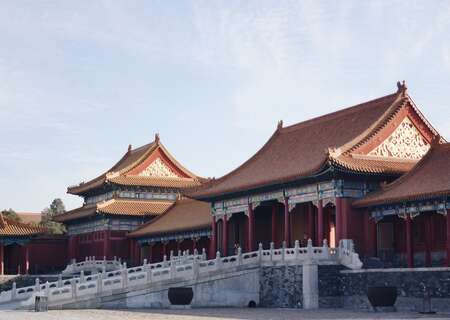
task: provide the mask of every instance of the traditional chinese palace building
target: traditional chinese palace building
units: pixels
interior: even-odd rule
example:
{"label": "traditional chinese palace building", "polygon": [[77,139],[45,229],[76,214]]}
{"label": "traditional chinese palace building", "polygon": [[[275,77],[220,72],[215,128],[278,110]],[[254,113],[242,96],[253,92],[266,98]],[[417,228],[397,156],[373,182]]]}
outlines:
{"label": "traditional chinese palace building", "polygon": [[30,266],[30,247],[29,243],[31,239],[46,231],[41,228],[18,222],[6,217],[0,212],[0,275],[9,274],[15,274],[28,273]]}
{"label": "traditional chinese palace building", "polygon": [[281,121],[272,136],[256,154],[232,172],[218,179],[204,180],[191,173],[175,160],[156,137],[154,142],[136,149],[129,148],[125,155],[109,170],[93,180],[68,188],[68,192],[85,198],[83,206],[55,218],[67,226],[69,241],[69,258],[82,259],[86,256],[107,257],[117,256],[136,264],[145,258],[156,263],[172,252],[205,249],[211,258],[218,250],[224,255],[233,254],[238,246],[245,251],[255,251],[259,242],[267,249],[272,242],[275,247],[290,246],[298,239],[305,246],[308,239],[312,239],[315,245],[321,245],[325,239],[330,246],[337,246],[342,239],[352,239],[357,250],[369,265],[373,260],[385,266],[429,266],[449,264],[450,228],[448,210],[450,206],[450,148],[420,111],[409,95],[405,84],[398,83],[398,89],[395,93],[326,115],[285,127]]}
{"label": "traditional chinese palace building", "polygon": [[182,198],[181,193],[187,188],[197,186],[204,180],[195,175],[182,166],[168,151],[159,140],[158,134],[153,142],[136,149],[129,147],[126,153],[111,169],[94,179],[68,188],[68,193],[84,197],[84,206],[54,217],[56,221],[66,224],[69,241],[68,249],[70,258],[79,260],[89,256],[111,259],[115,256],[136,263],[141,259],[141,251],[136,242],[127,238],[127,234],[155,218],[160,216],[173,207]]}
{"label": "traditional chinese palace building", "polygon": [[[385,266],[406,265],[427,265],[442,264],[446,257],[445,252],[450,246],[450,231],[445,216],[449,207],[450,171],[448,146],[439,144],[445,142],[420,111],[408,94],[405,84],[399,84],[395,93],[326,115],[286,127],[280,122],[276,130],[264,146],[251,158],[229,174],[206,183],[190,194],[193,198],[210,203],[213,218],[211,252],[218,250],[225,254],[231,254],[237,245],[251,252],[260,242],[267,249],[272,241],[278,248],[283,242],[288,246],[292,246],[294,240],[300,240],[304,245],[309,237],[319,246],[325,238],[331,246],[336,246],[341,239],[353,239],[357,251],[366,258],[377,257],[383,261]],[[433,141],[434,147],[430,150]]]}

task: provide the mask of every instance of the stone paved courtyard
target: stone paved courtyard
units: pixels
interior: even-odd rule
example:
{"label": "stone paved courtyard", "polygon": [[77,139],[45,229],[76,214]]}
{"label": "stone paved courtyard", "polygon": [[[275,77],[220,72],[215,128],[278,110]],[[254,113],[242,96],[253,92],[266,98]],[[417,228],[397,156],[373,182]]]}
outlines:
{"label": "stone paved courtyard", "polygon": [[439,314],[428,316],[421,315],[417,313],[388,313],[354,312],[345,310],[325,309],[314,311],[308,311],[292,309],[264,309],[260,308],[252,309],[227,309],[204,309],[182,310],[76,310],[50,311],[46,313],[40,313],[20,311],[0,311],[0,320],[105,320],[168,320],[216,319],[236,319],[265,320],[274,319],[281,320],[324,319],[433,319],[450,319],[450,314]]}

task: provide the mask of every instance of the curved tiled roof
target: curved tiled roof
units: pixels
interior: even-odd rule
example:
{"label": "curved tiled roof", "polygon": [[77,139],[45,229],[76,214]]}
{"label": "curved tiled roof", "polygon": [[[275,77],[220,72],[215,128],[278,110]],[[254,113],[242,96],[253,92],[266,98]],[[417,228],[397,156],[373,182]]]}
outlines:
{"label": "curved tiled roof", "polygon": [[374,157],[364,157],[353,155],[342,155],[335,157],[330,157],[330,161],[336,166],[352,171],[356,172],[360,172],[370,174],[383,174],[400,175],[405,173],[412,169],[417,162],[416,160],[406,160],[386,159],[382,159]]}
{"label": "curved tiled roof", "polygon": [[119,172],[126,168],[137,161],[150,151],[154,149],[155,143],[153,142],[133,150],[130,147],[122,158],[110,169],[106,172],[95,178],[87,182],[83,182],[76,186],[70,186],[68,189],[68,193],[75,194],[81,194],[86,191],[94,188],[99,187],[105,183],[107,174],[111,172]]}
{"label": "curved tiled roof", "polygon": [[165,212],[173,203],[172,201],[166,201],[144,200],[133,200],[113,199],[98,205],[98,211],[106,214],[121,215],[144,216],[148,215],[155,216],[159,215]]}
{"label": "curved tiled roof", "polygon": [[115,184],[127,186],[151,186],[167,188],[175,188],[182,189],[197,186],[199,186],[201,182],[197,179],[188,178],[156,177],[146,177],[138,176],[129,175],[125,176],[120,176],[109,179],[109,181]]}
{"label": "curved tiled roof", "polygon": [[0,237],[5,236],[29,236],[43,233],[47,230],[41,227],[35,226],[15,221],[6,217],[0,212]]}
{"label": "curved tiled roof", "polygon": [[210,208],[208,203],[190,199],[182,199],[173,204],[173,206],[162,215],[129,234],[130,237],[140,237],[149,236],[157,234],[163,234],[172,233],[189,230],[196,230],[210,227],[212,219]]}
{"label": "curved tiled roof", "polygon": [[401,203],[407,201],[424,200],[444,196],[450,196],[450,143],[440,144],[435,143],[428,152],[411,171],[380,190],[367,195],[366,197],[352,203],[356,207],[368,207],[383,204]]}
{"label": "curved tiled roof", "polygon": [[393,94],[313,119],[283,128],[279,127],[265,145],[249,160],[235,170],[221,178],[204,185],[191,195],[200,199],[228,193],[239,190],[247,190],[261,186],[289,181],[316,173],[329,162],[329,149],[338,148],[353,140],[361,138],[368,134],[368,129],[373,127],[391,111],[398,106],[404,97],[400,91]]}
{"label": "curved tiled roof", "polygon": [[361,158],[353,155],[352,150],[371,139],[382,130],[394,115],[406,105],[410,105],[432,136],[438,134],[422,115],[406,93],[406,86],[398,84],[398,91],[392,94],[332,113],[283,128],[280,124],[272,136],[262,148],[252,157],[238,168],[223,177],[204,184],[189,194],[193,197],[199,199],[208,199],[240,191],[247,191],[275,184],[290,182],[317,174],[328,166],[333,165],[357,172],[375,174],[388,174],[399,175],[405,173],[413,166],[414,162],[407,160]]}
{"label": "curved tiled roof", "polygon": [[158,216],[165,212],[173,203],[172,201],[148,200],[113,199],[95,204],[85,205],[79,208],[61,214],[54,217],[54,221],[63,222],[95,215],[95,214],[100,213],[111,215],[132,216]]}
{"label": "curved tiled roof", "polygon": [[[90,190],[100,187],[106,183],[114,183],[122,185],[166,187],[181,188],[194,186],[198,186],[204,179],[198,177],[180,164],[168,151],[159,140],[159,136],[156,134],[154,142],[148,144],[133,150],[130,146],[125,154],[111,169],[97,177],[87,182],[83,182],[76,186],[70,186],[66,192],[77,195],[82,195]],[[172,180],[160,179],[160,177],[153,177],[129,175],[128,172],[140,165],[157,150],[160,150],[164,155],[185,177],[173,178]],[[179,179],[178,183],[173,181]]]}

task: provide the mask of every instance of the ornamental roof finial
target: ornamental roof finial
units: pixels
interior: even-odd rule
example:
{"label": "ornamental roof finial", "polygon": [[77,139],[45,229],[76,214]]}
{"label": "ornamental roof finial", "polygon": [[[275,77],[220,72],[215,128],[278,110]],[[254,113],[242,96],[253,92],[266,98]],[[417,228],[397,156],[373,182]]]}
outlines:
{"label": "ornamental roof finial", "polygon": [[438,135],[434,136],[431,142],[431,146],[434,147],[439,146],[441,143],[441,137],[438,133]]}
{"label": "ornamental roof finial", "polygon": [[131,152],[132,148],[132,146],[130,143],[128,146],[127,152]]}
{"label": "ornamental roof finial", "polygon": [[406,82],[404,79],[402,82],[398,81],[397,83],[398,91],[396,92],[402,92],[402,93],[404,96],[407,90],[407,87]]}
{"label": "ornamental roof finial", "polygon": [[160,140],[160,138],[159,133],[155,133],[155,143],[158,144],[159,144]]}
{"label": "ornamental roof finial", "polygon": [[283,120],[279,120],[277,126],[277,130],[279,130],[283,128]]}

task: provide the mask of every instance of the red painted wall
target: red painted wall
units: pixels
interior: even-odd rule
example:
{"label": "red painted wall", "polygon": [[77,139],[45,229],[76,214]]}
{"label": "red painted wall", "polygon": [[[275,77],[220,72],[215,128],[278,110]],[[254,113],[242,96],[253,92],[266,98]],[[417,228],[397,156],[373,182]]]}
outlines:
{"label": "red painted wall", "polygon": [[43,238],[34,239],[28,244],[29,256],[29,263],[30,273],[34,274],[38,273],[39,274],[57,271],[64,269],[68,262],[68,238],[64,236],[50,236]]}

